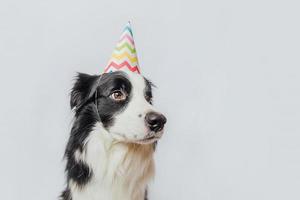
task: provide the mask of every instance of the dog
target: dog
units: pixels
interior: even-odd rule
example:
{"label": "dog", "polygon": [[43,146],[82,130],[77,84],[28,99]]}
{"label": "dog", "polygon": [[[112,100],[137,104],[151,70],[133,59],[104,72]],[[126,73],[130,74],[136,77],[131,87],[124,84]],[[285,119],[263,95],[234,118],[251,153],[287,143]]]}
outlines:
{"label": "dog", "polygon": [[156,144],[163,134],[166,121],[166,117],[154,109],[152,103],[152,90],[153,84],[140,74],[122,71],[109,72],[101,75],[91,75],[79,73],[71,92],[70,105],[74,112],[74,120],[69,139],[65,151],[67,184],[65,189],[61,194],[60,199],[65,200],[147,200],[147,184],[154,175],[154,164],[153,155]]}

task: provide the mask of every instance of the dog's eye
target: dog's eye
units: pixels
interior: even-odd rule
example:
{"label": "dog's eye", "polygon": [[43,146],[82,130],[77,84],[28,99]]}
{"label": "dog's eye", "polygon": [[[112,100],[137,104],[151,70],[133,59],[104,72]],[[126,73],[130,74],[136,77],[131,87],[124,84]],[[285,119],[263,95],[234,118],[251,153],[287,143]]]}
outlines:
{"label": "dog's eye", "polygon": [[110,96],[110,98],[116,101],[121,101],[125,100],[127,96],[125,92],[121,90],[115,90],[115,92],[114,90]]}

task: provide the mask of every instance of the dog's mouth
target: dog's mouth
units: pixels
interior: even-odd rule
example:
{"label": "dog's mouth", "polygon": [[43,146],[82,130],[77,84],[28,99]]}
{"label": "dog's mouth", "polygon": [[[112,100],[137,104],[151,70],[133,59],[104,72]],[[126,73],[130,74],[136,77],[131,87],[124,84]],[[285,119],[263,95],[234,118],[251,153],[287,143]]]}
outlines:
{"label": "dog's mouth", "polygon": [[139,140],[135,141],[135,143],[142,144],[148,144],[153,143],[159,139],[161,138],[159,137],[151,136],[153,137],[149,137]]}
{"label": "dog's mouth", "polygon": [[142,139],[136,141],[136,143],[145,144],[153,143],[154,142],[160,139],[162,135],[162,131],[158,133],[150,133],[149,135]]}
{"label": "dog's mouth", "polygon": [[163,134],[163,129],[162,131],[156,132],[152,132],[152,131],[147,134],[144,138],[138,139],[139,138],[134,139],[130,139],[128,138],[123,134],[118,133],[114,132],[113,135],[115,135],[117,140],[123,140],[125,142],[141,144],[150,144],[155,142],[161,138]]}

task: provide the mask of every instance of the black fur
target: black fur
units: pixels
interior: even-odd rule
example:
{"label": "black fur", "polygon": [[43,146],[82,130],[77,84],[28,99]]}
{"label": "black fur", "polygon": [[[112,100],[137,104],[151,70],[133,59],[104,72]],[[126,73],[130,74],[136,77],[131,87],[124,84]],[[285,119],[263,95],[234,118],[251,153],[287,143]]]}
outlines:
{"label": "black fur", "polygon": [[[114,124],[114,115],[124,109],[130,100],[132,86],[125,73],[118,71],[120,72],[116,72],[100,75],[102,76],[93,75],[93,76],[85,74],[79,73],[71,92],[70,106],[75,112],[75,118],[65,152],[65,157],[67,161],[66,167],[67,183],[71,180],[75,182],[80,187],[82,187],[88,183],[92,178],[93,172],[85,162],[75,160],[75,152],[78,151],[82,152],[85,151],[84,143],[89,134],[97,122],[101,121],[104,127],[108,130]],[[128,95],[127,101],[122,102],[115,102],[109,97],[113,91],[118,89],[123,89]],[[145,93],[145,97],[148,102],[152,104],[151,82],[145,79],[146,83]],[[71,194],[68,185],[66,189],[60,196],[62,200],[72,200]],[[145,192],[145,199],[147,199],[147,192]]]}
{"label": "black fur", "polygon": [[148,200],[148,190],[146,189],[145,191],[144,200]]}
{"label": "black fur", "polygon": [[64,190],[60,196],[60,199],[63,200],[72,200],[71,193],[70,195],[70,191],[71,190],[67,189],[65,191]]}
{"label": "black fur", "polygon": [[152,95],[152,86],[155,87],[153,83],[152,82],[145,78],[144,77],[146,88],[145,86],[144,96],[145,94],[145,98],[150,104],[154,103],[152,101],[153,96]]}
{"label": "black fur", "polygon": [[[89,74],[78,73],[75,84],[74,85],[71,91],[70,105],[72,110],[75,106],[79,111],[79,108],[83,106],[94,94],[96,90],[101,76],[93,75],[95,76],[87,75]],[[78,112],[75,113],[78,114]]]}

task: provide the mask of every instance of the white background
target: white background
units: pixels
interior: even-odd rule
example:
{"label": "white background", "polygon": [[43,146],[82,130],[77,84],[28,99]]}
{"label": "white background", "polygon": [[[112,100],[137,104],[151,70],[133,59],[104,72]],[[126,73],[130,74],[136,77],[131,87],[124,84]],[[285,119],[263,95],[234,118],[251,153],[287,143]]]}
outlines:
{"label": "white background", "polygon": [[299,5],[298,1],[257,0],[247,1],[230,0],[194,1],[189,0],[145,1],[138,0],[124,1],[34,0],[5,0],[0,3],[0,121],[1,140],[0,149],[1,165],[0,193],[3,200],[55,200],[64,186],[64,170],[63,153],[71,125],[71,112],[69,108],[69,92],[76,71],[94,74],[101,73],[128,19],[132,22],[142,73],[152,80],[158,87],[155,91],[156,106],[167,115],[168,121],[166,133],[160,142],[156,153],[157,173],[150,191],[151,200],[284,200],[300,200],[300,48]]}

